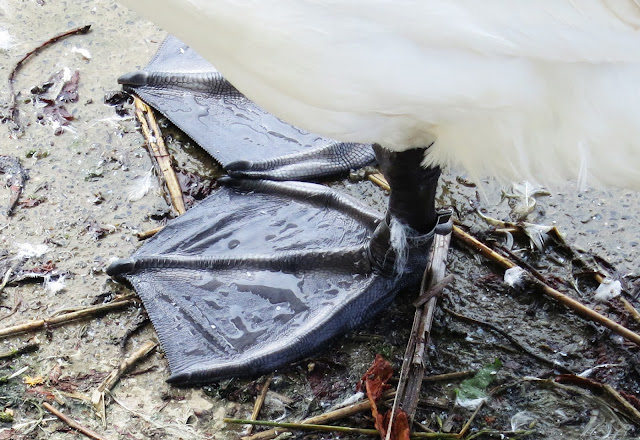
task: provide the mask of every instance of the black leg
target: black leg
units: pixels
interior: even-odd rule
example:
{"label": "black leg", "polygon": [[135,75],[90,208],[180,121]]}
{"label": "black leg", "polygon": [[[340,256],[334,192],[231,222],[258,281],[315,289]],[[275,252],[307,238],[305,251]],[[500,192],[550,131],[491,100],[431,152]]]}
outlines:
{"label": "black leg", "polygon": [[374,145],[375,154],[380,168],[391,188],[387,217],[391,216],[420,233],[426,233],[432,230],[437,220],[437,215],[435,207],[435,194],[439,177],[441,172],[440,167],[430,168],[425,168],[420,165],[423,159],[426,148],[418,148],[400,152],[393,152],[383,148],[378,145]]}
{"label": "black leg", "polygon": [[384,221],[373,234],[370,245],[370,255],[375,266],[384,273],[403,271],[397,264],[398,254],[403,246],[396,243],[391,243],[391,226],[394,221],[408,227],[407,232],[413,236],[426,234],[432,231],[437,221],[437,213],[435,207],[435,195],[439,178],[441,171],[439,167],[423,168],[421,164],[426,148],[418,148],[400,152],[393,152],[374,144],[374,149],[379,167],[391,187],[388,210]]}

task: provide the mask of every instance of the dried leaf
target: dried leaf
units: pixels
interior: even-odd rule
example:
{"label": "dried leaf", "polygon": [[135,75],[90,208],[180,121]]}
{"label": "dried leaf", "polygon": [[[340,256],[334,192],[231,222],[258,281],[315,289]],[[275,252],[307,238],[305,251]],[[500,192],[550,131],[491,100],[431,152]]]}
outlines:
{"label": "dried leaf", "polygon": [[377,353],[375,360],[367,372],[363,375],[361,380],[364,384],[368,399],[371,404],[372,415],[374,419],[376,428],[381,434],[381,438],[384,439],[386,432],[385,416],[381,415],[378,410],[376,402],[380,397],[384,391],[391,387],[385,383],[392,377],[393,371],[390,363]]}
{"label": "dried leaf", "polygon": [[[402,410],[398,410],[395,415],[395,419],[392,426],[390,440],[410,440],[410,431],[408,419],[407,414]],[[391,411],[389,411],[384,415],[383,429],[377,428],[380,430],[382,439],[386,439],[386,428],[388,427],[391,414]]]}
{"label": "dried leaf", "polygon": [[44,383],[44,378],[41,376],[32,377],[30,376],[25,376],[23,380],[23,382],[27,385],[31,387],[36,387],[34,386],[40,385]]}

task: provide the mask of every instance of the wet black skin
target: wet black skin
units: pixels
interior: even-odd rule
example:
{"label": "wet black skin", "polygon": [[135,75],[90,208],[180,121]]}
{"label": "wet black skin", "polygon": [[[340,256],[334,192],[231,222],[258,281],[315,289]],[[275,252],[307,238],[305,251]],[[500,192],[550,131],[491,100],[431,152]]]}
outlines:
{"label": "wet black skin", "polygon": [[[440,170],[420,167],[425,148],[396,153],[374,145],[375,157],[391,188],[388,211],[383,215],[326,186],[285,180],[312,180],[348,170],[353,162],[348,158],[353,145],[333,142],[288,126],[285,136],[275,136],[269,115],[249,121],[241,117],[243,127],[257,134],[259,142],[268,148],[268,142],[307,145],[310,138],[322,148],[307,148],[264,160],[235,158],[226,162],[230,177],[220,179],[221,189],[143,244],[130,258],[115,261],[107,270],[112,277],[128,280],[142,298],[168,358],[172,374],[168,381],[183,385],[209,382],[228,377],[254,376],[277,369],[317,351],[330,339],[354,328],[388,306],[400,290],[418,283],[426,264],[434,234],[450,230],[449,216],[439,216],[433,203]],[[407,261],[401,268],[390,240],[392,224],[405,225]],[[226,124],[234,124],[226,110],[252,104],[208,96],[209,114],[226,114]],[[233,86],[200,87],[197,96],[210,94],[213,89],[235,96]],[[129,75],[128,86],[136,83],[148,88],[150,73]],[[182,126],[187,134],[205,137],[201,124]],[[209,131],[208,137],[227,139],[223,124]],[[167,89],[177,87],[167,72],[161,74]],[[179,76],[178,86],[185,78],[181,71]],[[247,113],[258,114],[252,106]],[[220,83],[221,77],[208,75]]]}

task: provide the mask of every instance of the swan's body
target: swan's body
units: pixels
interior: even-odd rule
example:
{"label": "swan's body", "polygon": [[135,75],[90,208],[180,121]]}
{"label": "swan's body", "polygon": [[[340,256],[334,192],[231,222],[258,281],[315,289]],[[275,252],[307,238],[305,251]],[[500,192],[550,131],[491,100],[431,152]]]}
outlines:
{"label": "swan's body", "polygon": [[239,90],[268,110],[290,123],[338,140],[380,144],[394,150],[426,146],[436,140],[428,154],[427,163],[462,165],[473,174],[485,173],[548,180],[567,177],[593,177],[600,182],[640,188],[640,7],[635,0],[546,0],[542,1],[494,0],[479,2],[471,0],[426,1],[422,0],[280,0],[276,1],[248,0],[127,0],[123,1],[185,41],[213,63]]}

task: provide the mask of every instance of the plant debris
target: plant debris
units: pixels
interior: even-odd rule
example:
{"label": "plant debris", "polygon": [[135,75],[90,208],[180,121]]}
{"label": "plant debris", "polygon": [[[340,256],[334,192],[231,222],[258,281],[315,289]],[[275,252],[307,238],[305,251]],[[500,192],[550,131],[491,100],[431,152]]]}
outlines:
{"label": "plant debris", "polygon": [[24,190],[25,184],[29,177],[18,159],[10,156],[0,155],[0,174],[4,174],[6,179],[5,186],[9,188],[11,192],[11,195],[9,205],[5,211],[7,216],[11,216],[13,213],[18,203],[20,196]]}

